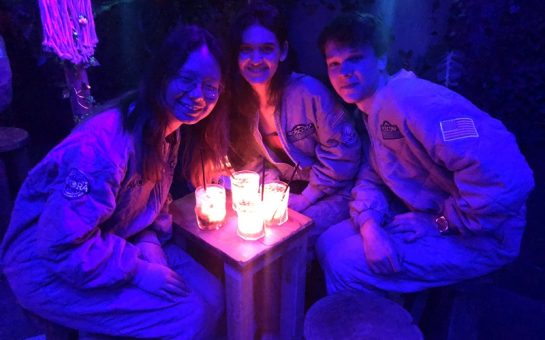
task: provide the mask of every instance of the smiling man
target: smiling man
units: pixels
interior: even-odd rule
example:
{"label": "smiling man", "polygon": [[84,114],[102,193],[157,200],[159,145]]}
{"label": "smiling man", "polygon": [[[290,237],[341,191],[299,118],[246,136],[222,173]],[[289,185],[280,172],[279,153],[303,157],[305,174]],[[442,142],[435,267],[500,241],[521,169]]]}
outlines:
{"label": "smiling man", "polygon": [[534,184],[532,172],[519,150],[514,137],[502,124],[453,91],[417,77],[411,72],[403,70],[392,76],[387,73],[387,38],[381,22],[371,15],[351,13],[339,16],[321,32],[319,44],[326,60],[329,78],[335,90],[344,101],[356,105],[361,112],[369,140],[367,151],[368,161],[362,165],[352,195],[350,206],[351,219],[331,227],[320,238],[317,245],[318,256],[324,270],[329,293],[345,290],[411,292],[448,284],[488,273],[513,260],[518,254],[525,223],[525,201]]}

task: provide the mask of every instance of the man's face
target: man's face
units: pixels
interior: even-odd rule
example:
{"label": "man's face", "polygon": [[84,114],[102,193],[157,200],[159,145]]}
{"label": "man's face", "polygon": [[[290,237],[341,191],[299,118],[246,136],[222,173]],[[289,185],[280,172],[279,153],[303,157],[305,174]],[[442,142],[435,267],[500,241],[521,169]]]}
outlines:
{"label": "man's face", "polygon": [[373,95],[378,86],[381,72],[385,70],[386,58],[376,56],[372,47],[367,45],[356,47],[351,47],[330,41],[325,44],[325,57],[330,81],[336,91],[345,102],[353,104],[357,104]]}

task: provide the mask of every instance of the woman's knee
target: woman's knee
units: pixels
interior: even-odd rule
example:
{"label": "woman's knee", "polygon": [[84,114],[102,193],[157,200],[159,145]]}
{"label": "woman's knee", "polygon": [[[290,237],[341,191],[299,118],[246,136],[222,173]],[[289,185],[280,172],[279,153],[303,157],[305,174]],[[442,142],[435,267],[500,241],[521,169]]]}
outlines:
{"label": "woman's knee", "polygon": [[211,337],[218,328],[219,324],[224,312],[225,306],[224,301],[223,287],[220,282],[216,280],[212,280],[211,282],[208,282],[207,292],[195,292],[196,297],[196,312],[194,318],[195,325],[200,331],[195,334],[200,334],[204,337]]}
{"label": "woman's knee", "polygon": [[217,317],[209,303],[203,298],[198,295],[193,293],[190,299],[190,302],[184,301],[177,305],[177,310],[172,311],[173,315],[178,315],[178,323],[175,327],[178,334],[172,337],[174,338],[193,339],[199,339],[208,338],[210,335],[210,329],[215,328],[217,321]]}

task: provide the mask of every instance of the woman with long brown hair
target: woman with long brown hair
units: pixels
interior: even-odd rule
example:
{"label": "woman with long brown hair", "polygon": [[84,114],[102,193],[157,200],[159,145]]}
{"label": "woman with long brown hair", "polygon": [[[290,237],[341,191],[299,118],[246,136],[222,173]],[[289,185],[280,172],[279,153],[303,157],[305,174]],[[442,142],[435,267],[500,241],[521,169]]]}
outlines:
{"label": "woman with long brown hair", "polygon": [[270,178],[290,179],[296,165],[300,167],[295,178],[306,186],[300,194],[292,193],[289,198],[290,207],[312,218],[315,224],[310,236],[311,247],[319,234],[329,226],[348,217],[348,203],[350,190],[360,162],[360,141],[351,120],[324,85],[310,76],[293,72],[290,66],[287,25],[277,9],[268,4],[254,3],[243,9],[233,23],[230,36],[232,84],[231,136],[232,146],[230,158],[235,168],[258,169],[264,160],[267,168],[266,174]]}

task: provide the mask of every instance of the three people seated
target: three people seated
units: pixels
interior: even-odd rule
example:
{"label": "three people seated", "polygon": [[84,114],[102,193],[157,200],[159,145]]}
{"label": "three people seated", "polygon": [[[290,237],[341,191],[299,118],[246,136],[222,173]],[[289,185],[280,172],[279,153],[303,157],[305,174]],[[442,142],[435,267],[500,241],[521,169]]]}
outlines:
{"label": "three people seated", "polygon": [[168,37],[153,61],[136,98],[102,113],[81,124],[30,172],[20,191],[0,251],[3,270],[20,304],[37,315],[72,328],[116,336],[180,338],[207,338],[215,335],[224,309],[221,282],[180,248],[169,242],[173,226],[167,211],[175,164],[180,160],[185,177],[195,186],[201,185],[201,160],[209,173],[221,176],[240,169],[265,170],[268,179],[286,179],[295,171],[302,190],[290,194],[289,207],[313,218],[315,225],[309,236],[325,275],[328,294],[350,289],[371,292],[411,292],[452,283],[494,271],[517,257],[525,224],[525,202],[534,185],[532,174],[513,137],[501,123],[455,92],[403,70],[392,76],[387,73],[386,43],[383,24],[372,15],[345,14],[333,20],[321,34],[319,44],[325,58],[331,86],[345,103],[356,105],[366,133],[358,135],[352,117],[321,82],[309,76],[293,72],[290,63],[286,26],[275,7],[252,3],[238,15],[229,33],[232,56],[227,57],[218,41],[208,31],[196,26],[177,27]]}

